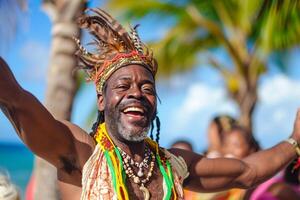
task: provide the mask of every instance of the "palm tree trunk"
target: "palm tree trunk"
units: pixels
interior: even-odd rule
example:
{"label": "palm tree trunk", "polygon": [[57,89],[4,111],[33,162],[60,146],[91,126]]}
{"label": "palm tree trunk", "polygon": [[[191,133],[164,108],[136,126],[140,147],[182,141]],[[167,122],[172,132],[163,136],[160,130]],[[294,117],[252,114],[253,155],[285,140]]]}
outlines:
{"label": "palm tree trunk", "polygon": [[[52,39],[50,59],[47,78],[47,87],[45,105],[50,112],[54,115],[56,119],[61,119],[70,120],[73,102],[77,90],[76,77],[74,70],[77,65],[77,60],[73,57],[76,50],[76,46],[72,39],[73,36],[80,37],[80,30],[76,24],[76,17],[82,13],[86,5],[84,1],[80,0],[64,0],[58,1],[43,0],[43,7],[49,16],[53,23],[52,32]],[[36,158],[34,173],[36,182],[36,186],[34,195],[36,200],[50,200],[59,199],[59,195],[57,185],[57,180],[56,169],[48,163],[40,158]]]}
{"label": "palm tree trunk", "polygon": [[239,107],[240,111],[240,115],[239,120],[240,124],[247,128],[248,129],[250,133],[252,133],[253,125],[253,119],[252,121],[253,113],[254,112],[257,102],[257,89],[255,85],[252,89],[248,84],[245,88],[240,88],[239,92],[238,90],[238,95],[233,97],[234,99],[237,103]]}
{"label": "palm tree trunk", "polygon": [[256,100],[255,102],[252,94],[248,94],[250,95],[247,95],[246,100],[240,104],[239,105],[240,111],[240,115],[239,119],[240,123],[250,131],[251,134],[252,132],[253,126],[253,122],[252,118],[254,109],[255,109],[256,104]]}

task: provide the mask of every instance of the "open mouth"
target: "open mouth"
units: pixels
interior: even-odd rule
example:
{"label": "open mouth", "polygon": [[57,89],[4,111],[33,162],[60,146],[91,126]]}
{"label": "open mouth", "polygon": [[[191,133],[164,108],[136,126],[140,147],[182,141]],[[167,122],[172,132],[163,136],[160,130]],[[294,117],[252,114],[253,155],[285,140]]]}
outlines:
{"label": "open mouth", "polygon": [[134,106],[130,106],[126,108],[122,111],[122,112],[128,116],[139,118],[140,118],[145,116],[145,112],[143,108]]}

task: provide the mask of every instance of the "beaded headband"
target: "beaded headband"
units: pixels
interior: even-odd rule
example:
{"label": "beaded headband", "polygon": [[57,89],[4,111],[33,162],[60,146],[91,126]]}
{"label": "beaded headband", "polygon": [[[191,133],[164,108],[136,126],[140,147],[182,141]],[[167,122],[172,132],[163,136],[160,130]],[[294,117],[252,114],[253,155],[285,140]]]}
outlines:
{"label": "beaded headband", "polygon": [[94,36],[94,40],[91,44],[97,48],[95,53],[88,52],[81,44],[79,39],[75,38],[78,48],[76,54],[79,58],[81,62],[81,68],[87,73],[89,81],[94,81],[98,94],[102,94],[105,83],[108,79],[117,69],[133,64],[137,64],[142,66],[149,70],[155,78],[157,70],[157,63],[153,55],[152,51],[149,50],[145,44],[141,42],[137,32],[137,26],[131,29],[129,33],[114,19],[106,12],[100,9],[90,9],[94,15],[87,15],[85,14],[79,18],[78,23],[80,27],[86,29]]}

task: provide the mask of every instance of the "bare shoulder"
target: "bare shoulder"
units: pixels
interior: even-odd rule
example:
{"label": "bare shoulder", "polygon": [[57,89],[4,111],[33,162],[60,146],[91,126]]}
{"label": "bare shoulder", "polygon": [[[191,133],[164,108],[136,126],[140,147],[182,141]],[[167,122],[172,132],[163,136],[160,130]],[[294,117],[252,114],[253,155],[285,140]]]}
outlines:
{"label": "bare shoulder", "polygon": [[92,154],[96,144],[94,139],[84,130],[75,124],[72,123],[68,121],[62,120],[61,123],[65,124],[68,128],[71,131],[77,156],[78,156],[79,165],[82,167],[91,155]]}
{"label": "bare shoulder", "polygon": [[77,125],[65,120],[61,120],[60,122],[66,125],[72,133],[74,140],[93,146],[95,145],[94,139],[84,130],[78,126]]}
{"label": "bare shoulder", "polygon": [[69,140],[70,138],[72,145],[71,151],[68,151],[68,153],[59,156],[60,164],[57,168],[57,173],[61,195],[62,199],[69,199],[71,195],[73,200],[76,196],[80,197],[81,189],[82,172],[84,165],[89,158],[92,154],[95,146],[95,143],[93,139],[88,133],[78,126],[68,121],[60,120],[59,122],[66,128],[70,134]]}

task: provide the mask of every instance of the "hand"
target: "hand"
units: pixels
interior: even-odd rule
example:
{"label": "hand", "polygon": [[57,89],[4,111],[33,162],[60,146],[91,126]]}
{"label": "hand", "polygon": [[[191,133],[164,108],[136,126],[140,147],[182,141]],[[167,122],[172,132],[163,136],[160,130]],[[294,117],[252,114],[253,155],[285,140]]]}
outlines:
{"label": "hand", "polygon": [[2,57],[0,57],[0,103],[3,104],[10,105],[17,101],[19,97],[21,89],[20,85],[19,85],[9,67]]}
{"label": "hand", "polygon": [[293,138],[298,142],[299,145],[300,143],[300,107],[297,112],[296,118],[294,124],[294,128],[293,132],[292,137]]}

